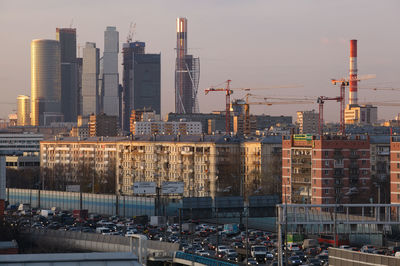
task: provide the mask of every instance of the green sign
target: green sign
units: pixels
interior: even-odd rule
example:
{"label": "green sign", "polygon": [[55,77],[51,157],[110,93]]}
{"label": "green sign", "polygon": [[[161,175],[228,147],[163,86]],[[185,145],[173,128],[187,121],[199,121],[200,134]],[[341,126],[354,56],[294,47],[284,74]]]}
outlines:
{"label": "green sign", "polygon": [[293,137],[294,140],[301,140],[312,141],[312,139],[313,135],[309,134],[295,134]]}

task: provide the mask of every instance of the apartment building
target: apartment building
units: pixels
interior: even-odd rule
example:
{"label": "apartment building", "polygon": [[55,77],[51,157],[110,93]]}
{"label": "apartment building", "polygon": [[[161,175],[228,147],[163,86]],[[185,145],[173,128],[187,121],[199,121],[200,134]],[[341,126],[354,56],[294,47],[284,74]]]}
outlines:
{"label": "apartment building", "polygon": [[95,115],[90,115],[89,124],[88,122],[89,129],[89,133],[90,137],[103,136],[117,136],[118,132],[118,117],[116,116],[110,116],[103,113]]}
{"label": "apartment building", "polygon": [[364,203],[369,202],[370,193],[370,142],[369,137],[364,135],[360,136],[316,136],[305,134],[284,136],[282,143],[282,202],[294,203],[330,204],[339,203]]}
{"label": "apartment building", "polygon": [[373,199],[373,203],[390,203],[390,135],[370,135],[370,152],[371,156],[370,160],[371,168],[371,196]]}
{"label": "apartment building", "polygon": [[136,121],[131,124],[131,133],[134,135],[150,135],[154,134],[171,135],[175,135],[179,134],[184,135],[197,135],[202,134],[202,127],[201,122],[188,122],[184,121],[178,122],[173,122],[153,121],[149,122],[141,121]]}
{"label": "apartment building", "polygon": [[313,110],[311,111],[298,111],[297,114],[297,120],[296,122],[299,128],[299,133],[302,134],[318,134],[318,132],[319,114]]}
{"label": "apartment building", "polygon": [[400,136],[395,135],[397,136],[391,136],[390,143],[390,203],[393,204],[400,204]]}
{"label": "apartment building", "polygon": [[[56,137],[49,140],[40,141],[40,162],[45,185],[52,179],[55,182],[64,183],[59,186],[61,190],[66,184],[83,184],[83,191],[89,187],[92,189],[89,190],[95,192],[93,183],[100,185],[115,179],[116,142],[120,139],[117,137],[92,137],[88,138],[72,137]],[[110,187],[114,188],[114,184]]]}
{"label": "apartment building", "polygon": [[[108,173],[114,173],[115,191],[128,195],[133,194],[133,183],[141,181],[156,182],[159,187],[165,181],[183,181],[185,185],[184,196],[193,196],[197,197],[223,195],[239,195],[243,193],[242,189],[247,189],[245,195],[259,194],[277,190],[281,169],[280,164],[281,138],[277,136],[250,139],[213,135],[137,135],[128,137],[106,137],[81,139],[77,138],[59,138],[41,142],[41,161],[43,168],[60,175],[64,173],[69,181],[79,183],[81,178],[85,178],[89,170],[84,174],[82,170],[87,168],[94,169],[96,173],[90,170],[90,175],[99,178]],[[90,179],[85,181],[89,186],[92,180]],[[110,181],[103,178],[103,181]]]}

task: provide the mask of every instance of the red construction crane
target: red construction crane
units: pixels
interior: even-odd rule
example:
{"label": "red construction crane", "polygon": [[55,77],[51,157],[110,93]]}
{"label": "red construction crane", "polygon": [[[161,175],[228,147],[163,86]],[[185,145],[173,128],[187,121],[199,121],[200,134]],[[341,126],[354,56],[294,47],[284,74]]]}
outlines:
{"label": "red construction crane", "polygon": [[230,96],[233,92],[230,88],[230,84],[231,80],[227,80],[226,83],[226,87],[224,88],[212,88],[205,89],[205,93],[206,95],[210,92],[221,91],[225,91],[226,93],[226,119],[225,123],[226,129],[226,134],[229,134],[230,130]]}
{"label": "red construction crane", "polygon": [[[331,100],[339,102],[340,102],[342,106],[343,98],[342,96],[337,97],[333,97],[319,96],[317,100],[317,102],[319,105],[319,124],[318,128],[319,132],[319,136],[323,134],[323,123],[324,125],[323,116],[323,106],[325,101],[329,101]],[[341,121],[340,130],[342,135],[344,135],[345,134],[344,129],[344,127],[342,127],[342,112],[341,114]],[[343,123],[344,125],[344,122]]]}

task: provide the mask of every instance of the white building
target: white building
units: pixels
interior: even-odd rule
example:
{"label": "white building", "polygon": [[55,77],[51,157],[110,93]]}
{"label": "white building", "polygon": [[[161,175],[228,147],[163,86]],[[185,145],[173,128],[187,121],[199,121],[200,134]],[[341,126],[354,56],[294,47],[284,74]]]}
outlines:
{"label": "white building", "polygon": [[99,50],[94,43],[87,42],[83,50],[83,59],[82,82],[82,116],[88,116],[94,113],[96,114],[98,110],[99,106],[99,99],[98,94],[99,86],[98,82],[99,74]]}
{"label": "white building", "polygon": [[134,135],[148,135],[152,134],[171,135],[181,134],[182,135],[195,135],[202,134],[202,127],[201,122],[169,122],[157,121],[143,122],[137,121],[132,123],[131,128],[131,133]]}
{"label": "white building", "polygon": [[104,33],[104,42],[103,65],[102,91],[103,103],[103,112],[108,115],[113,116],[119,116],[119,105],[118,88],[119,84],[118,63],[119,41],[119,33],[116,29],[116,27],[111,27],[109,25]]}
{"label": "white building", "polygon": [[0,134],[0,151],[15,152],[16,156],[6,156],[6,166],[14,168],[37,167],[41,166],[40,165],[40,158],[39,154],[40,150],[40,143],[43,139],[43,135],[39,134],[24,133],[22,134],[9,133],[5,134]]}

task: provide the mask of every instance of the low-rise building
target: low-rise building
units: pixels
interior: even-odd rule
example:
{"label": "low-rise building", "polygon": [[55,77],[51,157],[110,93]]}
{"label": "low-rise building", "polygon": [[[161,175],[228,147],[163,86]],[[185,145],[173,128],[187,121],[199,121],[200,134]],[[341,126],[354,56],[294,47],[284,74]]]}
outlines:
{"label": "low-rise building", "polygon": [[377,108],[376,106],[368,105],[347,105],[346,109],[345,110],[345,123],[347,124],[368,125],[372,125],[376,123],[377,123]]}
{"label": "low-rise building", "polygon": [[154,134],[169,135],[175,135],[179,134],[184,135],[197,135],[202,134],[202,126],[200,122],[188,122],[184,121],[176,122],[171,122],[155,121],[145,122],[135,121],[131,126],[131,133],[134,135],[150,135]]}
{"label": "low-rise building", "polygon": [[6,156],[6,164],[7,168],[21,169],[25,168],[34,167],[40,167],[40,159],[39,155],[40,149],[40,141],[43,140],[43,135],[39,134],[24,133],[20,134],[6,133],[0,133],[0,151],[6,151],[9,153],[15,152],[15,155],[10,155]]}

